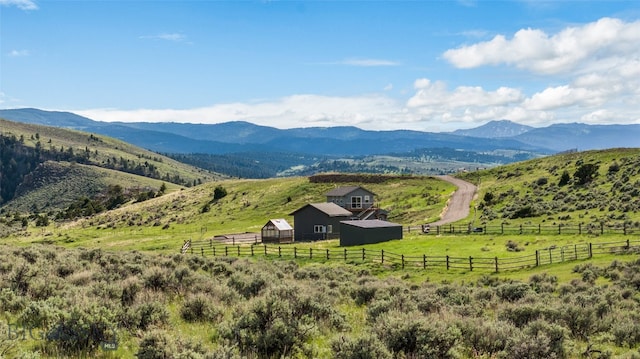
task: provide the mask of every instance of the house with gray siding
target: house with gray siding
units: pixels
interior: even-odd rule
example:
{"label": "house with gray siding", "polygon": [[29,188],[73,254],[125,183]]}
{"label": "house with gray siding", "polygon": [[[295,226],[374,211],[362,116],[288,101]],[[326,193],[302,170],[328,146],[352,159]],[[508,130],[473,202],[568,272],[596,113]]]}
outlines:
{"label": "house with gray siding", "polygon": [[375,204],[375,198],[376,194],[360,186],[342,186],[334,189],[326,193],[327,202],[336,204],[350,211],[359,219],[377,219],[386,220],[387,216],[387,211],[377,208]]}
{"label": "house with gray siding", "polygon": [[290,214],[294,219],[294,233],[295,241],[309,241],[340,238],[340,222],[351,218],[353,213],[334,203],[312,203],[304,206]]}
{"label": "house with gray siding", "polygon": [[383,242],[395,239],[403,239],[402,225],[390,222],[379,220],[348,220],[340,222],[340,245],[345,246],[371,244]]}

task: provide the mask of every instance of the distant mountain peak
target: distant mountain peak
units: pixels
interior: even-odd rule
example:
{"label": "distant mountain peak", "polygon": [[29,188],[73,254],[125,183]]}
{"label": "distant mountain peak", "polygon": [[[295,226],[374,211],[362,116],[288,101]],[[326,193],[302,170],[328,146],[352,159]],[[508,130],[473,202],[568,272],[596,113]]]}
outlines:
{"label": "distant mountain peak", "polygon": [[476,128],[457,130],[451,134],[463,136],[486,138],[502,138],[518,136],[531,130],[534,127],[519,124],[508,120],[494,120]]}

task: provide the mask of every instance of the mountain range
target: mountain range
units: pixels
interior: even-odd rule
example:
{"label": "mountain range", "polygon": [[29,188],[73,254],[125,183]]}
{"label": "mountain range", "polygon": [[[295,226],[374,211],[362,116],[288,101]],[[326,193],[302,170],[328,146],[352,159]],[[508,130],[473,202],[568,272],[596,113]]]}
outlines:
{"label": "mountain range", "polygon": [[577,123],[559,124],[538,128],[518,124],[507,120],[493,121],[476,128],[445,133],[436,133],[405,130],[383,131],[369,131],[350,126],[280,129],[239,121],[215,124],[161,123],[144,122],[132,123],[111,123],[97,121],[68,112],[45,111],[37,109],[0,109],[0,118],[21,122],[68,128],[110,136],[150,150],[162,153],[194,153],[221,154],[247,152],[301,153],[330,156],[363,156],[407,152],[424,148],[448,148],[484,152],[500,150],[528,151],[543,155],[575,149],[582,150],[622,147],[637,147],[640,143],[640,125],[590,125]]}

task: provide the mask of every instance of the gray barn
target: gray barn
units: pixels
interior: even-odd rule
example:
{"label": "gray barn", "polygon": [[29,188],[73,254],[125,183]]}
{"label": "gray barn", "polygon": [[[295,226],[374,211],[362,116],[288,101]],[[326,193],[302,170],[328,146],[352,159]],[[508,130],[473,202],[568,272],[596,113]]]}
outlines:
{"label": "gray barn", "polygon": [[334,203],[316,203],[312,204],[308,204],[290,214],[294,217],[294,229],[295,241],[314,240],[331,239],[338,238],[340,233],[340,222],[349,219],[354,214]]}
{"label": "gray barn", "polygon": [[395,239],[403,239],[402,225],[390,222],[379,220],[349,220],[340,222],[340,245],[343,246],[360,245],[378,243]]}

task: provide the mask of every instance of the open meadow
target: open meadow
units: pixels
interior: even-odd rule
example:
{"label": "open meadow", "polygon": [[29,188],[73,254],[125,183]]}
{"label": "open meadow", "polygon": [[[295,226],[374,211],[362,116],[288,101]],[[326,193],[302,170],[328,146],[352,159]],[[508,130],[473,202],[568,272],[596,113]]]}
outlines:
{"label": "open meadow", "polygon": [[[0,355],[5,357],[202,358],[627,358],[639,357],[640,321],[637,308],[640,295],[640,266],[636,211],[610,206],[578,210],[579,201],[566,203],[566,209],[549,207],[543,216],[508,219],[507,200],[489,202],[485,194],[507,192],[504,183],[493,183],[486,171],[467,175],[484,178],[468,219],[423,233],[420,225],[437,221],[455,187],[431,177],[391,177],[380,183],[357,183],[376,193],[376,204],[390,211],[389,220],[404,224],[403,239],[363,246],[340,247],[337,240],[275,244],[219,242],[220,235],[257,233],[270,218],[285,218],[306,203],[325,201],[324,193],[342,183],[315,183],[306,178],[218,181],[183,189],[175,188],[158,197],[126,205],[88,217],[37,226],[34,218],[2,240],[0,267],[0,320],[4,321],[0,335]],[[622,172],[636,180],[626,165],[634,162],[615,157],[621,168],[610,175],[611,164],[586,158],[584,163],[602,162],[588,187],[570,182],[567,193],[597,192]],[[542,176],[536,172],[513,185],[514,196],[525,198],[532,179]],[[598,211],[598,226],[589,227],[582,211]],[[503,219],[484,220],[476,217],[488,207]],[[525,162],[511,171],[549,166]],[[614,191],[608,203],[619,203],[618,195],[635,195]],[[5,221],[14,227],[25,222]],[[185,240],[192,244],[181,253]]]}

